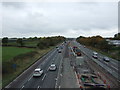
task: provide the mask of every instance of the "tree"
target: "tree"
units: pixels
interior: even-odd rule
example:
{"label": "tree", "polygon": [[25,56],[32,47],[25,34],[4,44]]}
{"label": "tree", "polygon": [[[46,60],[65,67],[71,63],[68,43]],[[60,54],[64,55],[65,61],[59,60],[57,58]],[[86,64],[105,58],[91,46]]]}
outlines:
{"label": "tree", "polygon": [[17,43],[21,46],[25,45],[24,44],[22,39],[20,37],[18,40],[17,38]]}
{"label": "tree", "polygon": [[120,33],[118,33],[114,35],[114,39],[116,39],[120,40]]}
{"label": "tree", "polygon": [[4,37],[2,40],[3,45],[6,45],[7,47],[8,43],[8,37]]}

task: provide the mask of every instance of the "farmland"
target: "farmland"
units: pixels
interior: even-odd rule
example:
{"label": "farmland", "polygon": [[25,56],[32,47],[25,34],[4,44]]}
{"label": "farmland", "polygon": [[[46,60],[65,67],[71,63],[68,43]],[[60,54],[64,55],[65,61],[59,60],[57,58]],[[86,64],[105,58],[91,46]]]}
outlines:
{"label": "farmland", "polygon": [[23,48],[13,47],[2,47],[2,54],[3,52],[2,56],[2,60],[3,62],[9,60],[18,55],[23,54],[29,52],[34,51],[34,49],[27,48]]}
{"label": "farmland", "polygon": [[[41,50],[37,49],[39,50],[36,49],[26,48],[10,47],[3,47],[2,52],[3,53],[2,58],[2,66],[3,64],[2,69],[3,73],[2,71],[3,76],[2,78],[3,82],[2,80],[2,84],[3,88],[5,86],[14,79],[21,73],[36,61],[45,54],[53,48],[53,47],[48,48]],[[16,64],[16,69],[12,68],[13,63],[14,64]],[[10,77],[12,78],[9,78]]]}

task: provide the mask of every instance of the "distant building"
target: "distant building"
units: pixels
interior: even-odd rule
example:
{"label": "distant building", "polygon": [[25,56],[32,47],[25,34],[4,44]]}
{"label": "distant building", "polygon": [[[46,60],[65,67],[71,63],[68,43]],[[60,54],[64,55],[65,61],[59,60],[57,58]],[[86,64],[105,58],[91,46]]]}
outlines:
{"label": "distant building", "polygon": [[108,40],[108,44],[118,46],[120,46],[120,40],[114,40],[106,39],[107,42]]}

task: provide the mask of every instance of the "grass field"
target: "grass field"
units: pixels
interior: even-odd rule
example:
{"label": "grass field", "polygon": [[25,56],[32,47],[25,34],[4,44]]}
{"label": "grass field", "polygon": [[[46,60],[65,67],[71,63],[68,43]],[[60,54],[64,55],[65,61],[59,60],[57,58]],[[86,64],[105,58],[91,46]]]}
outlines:
{"label": "grass field", "polygon": [[34,49],[27,48],[23,48],[13,47],[2,47],[2,60],[3,62],[9,60],[18,55],[23,54],[29,52],[34,51]]}
{"label": "grass field", "polygon": [[[37,49],[25,48],[9,47],[3,47],[2,52],[3,56],[2,54],[3,59],[2,57],[3,61],[2,64],[4,65],[2,69],[5,73],[2,73],[2,87],[4,87],[17,77],[17,76],[25,70],[35,62],[41,57],[48,52],[53,48],[55,47],[52,47],[41,50]],[[16,70],[13,70],[13,68],[11,68],[12,63],[15,63],[17,66]],[[11,59],[15,57],[16,57],[15,59]]]}

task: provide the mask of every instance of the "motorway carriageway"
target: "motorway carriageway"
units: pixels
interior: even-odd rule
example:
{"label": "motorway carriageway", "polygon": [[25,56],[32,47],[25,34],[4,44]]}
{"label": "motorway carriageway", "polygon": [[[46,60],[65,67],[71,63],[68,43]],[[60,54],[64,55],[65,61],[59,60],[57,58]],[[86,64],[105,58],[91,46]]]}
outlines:
{"label": "motorway carriageway", "polygon": [[71,42],[74,43],[72,44],[78,47],[79,47],[80,50],[84,53],[90,58],[92,59],[90,60],[93,60],[99,65],[102,67],[108,72],[112,75],[117,79],[118,79],[118,82],[120,82],[120,78],[118,77],[120,77],[119,72],[120,74],[119,68],[120,62],[111,58],[110,57],[110,62],[106,62],[103,60],[103,56],[104,57],[106,56],[99,53],[98,54],[98,59],[94,59],[92,56],[94,51],[87,48],[80,44],[75,41]]}
{"label": "motorway carriageway", "polygon": [[[13,81],[8,85],[4,88],[20,88],[21,90],[25,88],[39,88],[37,89],[42,88],[55,88],[57,84],[57,80],[59,75],[58,76],[59,71],[60,63],[63,58],[63,57],[65,50],[65,46],[63,46],[62,53],[58,53],[57,49],[56,48],[52,50],[42,58],[39,60],[29,68],[26,70],[19,76]],[[40,66],[41,70],[42,68],[44,72],[42,76],[40,77],[33,77],[33,73],[36,68],[39,68]],[[49,66],[50,66],[52,62],[56,64],[57,68],[56,71],[49,71]]]}

